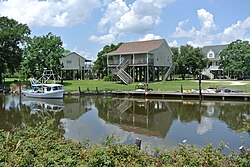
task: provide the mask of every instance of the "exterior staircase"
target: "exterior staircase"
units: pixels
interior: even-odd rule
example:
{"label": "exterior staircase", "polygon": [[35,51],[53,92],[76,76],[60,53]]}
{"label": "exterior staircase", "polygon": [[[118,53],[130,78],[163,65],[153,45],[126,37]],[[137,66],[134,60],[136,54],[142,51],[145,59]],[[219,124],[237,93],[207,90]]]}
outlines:
{"label": "exterior staircase", "polygon": [[175,67],[173,63],[169,68],[165,75],[164,76],[164,81],[166,81],[174,69]]}
{"label": "exterior staircase", "polygon": [[119,77],[119,79],[125,83],[125,84],[129,84],[132,83],[133,79],[132,78],[125,70],[129,64],[129,60],[123,60],[116,68],[115,74]]}
{"label": "exterior staircase", "polygon": [[210,78],[210,79],[214,79],[214,75],[211,73],[209,69],[204,69],[201,73],[201,74],[206,76]]}
{"label": "exterior staircase", "polygon": [[116,110],[119,114],[120,116],[132,106],[132,105],[131,101],[127,100],[124,100],[124,101],[120,103],[118,107],[117,106]]}

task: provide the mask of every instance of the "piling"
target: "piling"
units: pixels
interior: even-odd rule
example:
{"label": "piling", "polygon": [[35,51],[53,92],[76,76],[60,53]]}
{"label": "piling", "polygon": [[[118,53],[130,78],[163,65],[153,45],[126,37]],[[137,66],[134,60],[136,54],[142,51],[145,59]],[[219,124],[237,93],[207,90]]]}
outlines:
{"label": "piling", "polygon": [[137,145],[140,151],[141,148],[141,139],[140,138],[136,138],[135,143],[136,147]]}

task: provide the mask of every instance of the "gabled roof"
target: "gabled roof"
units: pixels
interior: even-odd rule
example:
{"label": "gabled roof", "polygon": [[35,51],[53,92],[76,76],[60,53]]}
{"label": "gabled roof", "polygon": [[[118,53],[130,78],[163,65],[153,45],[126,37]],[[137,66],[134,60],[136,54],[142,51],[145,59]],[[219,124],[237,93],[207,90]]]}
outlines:
{"label": "gabled roof", "polygon": [[205,53],[205,54],[211,50],[216,54],[217,54],[221,53],[219,52],[228,47],[228,45],[226,44],[224,45],[218,45],[204,46],[202,49],[203,53]]}
{"label": "gabled roof", "polygon": [[65,57],[69,56],[73,54],[74,55],[76,55],[80,57],[85,59],[83,56],[75,52],[67,52],[63,53],[64,56]]}
{"label": "gabled roof", "polygon": [[218,60],[220,59],[219,55],[222,50],[228,47],[228,45],[226,44],[222,45],[217,45],[205,46],[202,48],[202,52],[207,56],[208,52],[211,52],[211,50],[214,54],[214,58],[208,58],[211,60]]}
{"label": "gabled roof", "polygon": [[158,48],[165,42],[166,42],[165,39],[161,39],[157,40],[141,41],[133,42],[123,43],[118,49],[114,51],[107,54],[108,55],[117,55],[139,53],[147,53],[154,50]]}
{"label": "gabled roof", "polygon": [[75,52],[67,52],[63,53],[64,58],[63,56],[61,59],[62,59],[73,54],[79,56],[79,57],[84,59],[86,63],[87,62],[92,62],[92,61],[87,59],[81,55]]}

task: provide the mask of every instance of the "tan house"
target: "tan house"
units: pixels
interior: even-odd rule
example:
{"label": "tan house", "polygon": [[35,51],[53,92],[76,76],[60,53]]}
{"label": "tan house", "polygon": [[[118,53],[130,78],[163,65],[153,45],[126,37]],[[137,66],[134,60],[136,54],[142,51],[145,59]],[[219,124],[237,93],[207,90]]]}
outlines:
{"label": "tan house", "polygon": [[[87,59],[80,55],[75,52],[68,52],[70,53],[65,53],[63,58],[60,59],[60,62],[62,66],[61,70],[64,71],[70,71],[72,73],[73,77],[73,79],[77,78],[77,76],[80,76],[79,79],[85,79],[85,75],[86,71],[89,72],[92,68],[91,64],[91,60],[87,60]],[[77,74],[73,73],[76,72]],[[79,73],[80,71],[80,75]]]}
{"label": "tan house", "polygon": [[147,82],[159,80],[163,80],[168,78],[173,68],[172,61],[172,56],[173,54],[165,39],[158,39],[160,40],[155,40],[132,42],[124,43],[116,50],[107,54],[107,66],[112,73],[113,74],[119,77],[120,80],[127,84],[128,84],[134,81]]}

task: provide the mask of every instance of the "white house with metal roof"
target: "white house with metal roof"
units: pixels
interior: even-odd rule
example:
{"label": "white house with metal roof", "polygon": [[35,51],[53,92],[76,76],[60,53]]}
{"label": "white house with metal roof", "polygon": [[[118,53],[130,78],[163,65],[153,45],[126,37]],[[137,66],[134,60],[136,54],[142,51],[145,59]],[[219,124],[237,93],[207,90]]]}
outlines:
{"label": "white house with metal roof", "polygon": [[222,75],[223,68],[222,70],[219,66],[220,55],[219,57],[219,55],[222,50],[228,47],[228,45],[212,45],[210,46],[204,46],[202,49],[202,51],[209,60],[210,63],[209,63],[207,68],[202,72],[204,76],[205,75],[206,75],[212,79],[216,78],[220,75]]}
{"label": "white house with metal roof", "polygon": [[124,43],[116,50],[107,54],[107,66],[113,74],[117,75],[122,81],[126,84],[130,83],[134,81],[142,81],[146,82],[158,80],[163,79],[167,79],[171,72],[173,68],[172,62],[172,58],[173,54],[170,48],[165,39],[161,39],[157,40],[141,41]]}

